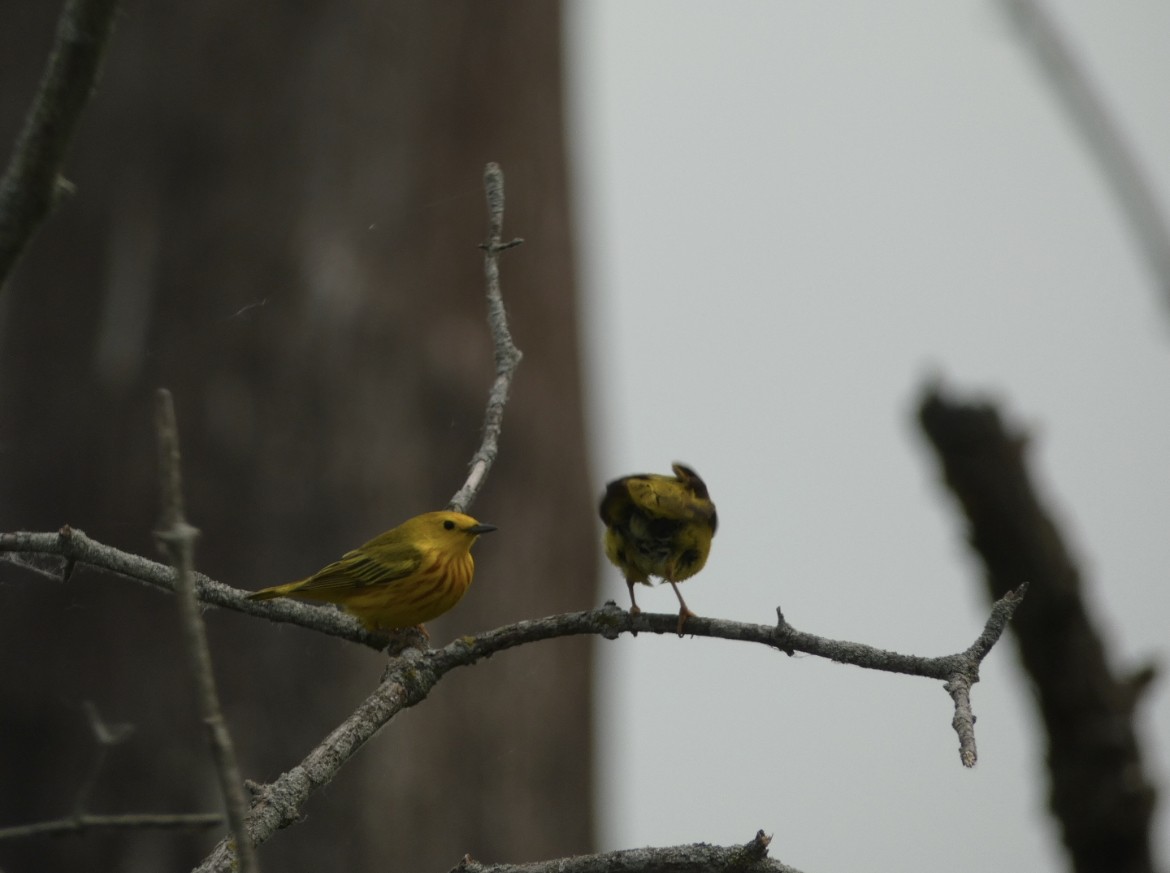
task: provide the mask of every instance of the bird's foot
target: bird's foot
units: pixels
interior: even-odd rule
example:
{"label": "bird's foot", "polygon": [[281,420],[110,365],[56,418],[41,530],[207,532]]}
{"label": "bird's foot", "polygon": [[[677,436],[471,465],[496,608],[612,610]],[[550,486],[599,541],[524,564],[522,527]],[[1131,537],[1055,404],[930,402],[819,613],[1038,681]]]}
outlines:
{"label": "bird's foot", "polygon": [[680,609],[677,627],[677,633],[681,638],[684,634],[684,628],[687,618],[698,618],[698,616],[690,610],[685,605]]}
{"label": "bird's foot", "polygon": [[[642,611],[637,605],[636,603],[632,603],[628,613],[631,618],[635,618],[641,615]],[[635,637],[639,634],[636,629],[631,629],[630,634]]]}

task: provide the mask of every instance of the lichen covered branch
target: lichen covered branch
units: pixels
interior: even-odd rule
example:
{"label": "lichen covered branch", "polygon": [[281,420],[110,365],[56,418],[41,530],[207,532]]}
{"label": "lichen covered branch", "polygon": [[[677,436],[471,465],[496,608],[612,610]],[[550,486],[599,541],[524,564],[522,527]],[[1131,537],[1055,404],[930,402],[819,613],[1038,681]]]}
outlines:
{"label": "lichen covered branch", "polygon": [[740,873],[800,873],[794,868],[768,857],[768,848],[772,838],[761,830],[754,839],[742,846],[716,846],[703,843],[665,847],[650,847],[571,857],[524,864],[485,864],[466,857],[449,873],[706,873],[710,871],[736,871]]}
{"label": "lichen covered branch", "polygon": [[504,243],[502,236],[505,199],[503,174],[498,164],[490,163],[485,167],[484,184],[489,216],[489,238],[483,245],[488,321],[493,342],[496,375],[489,393],[481,443],[471,460],[466,481],[451,499],[447,508],[466,513],[477,496],[497,456],[504,410],[515,371],[523,355],[513,342],[508,325],[500,284],[499,257],[502,252],[521,243],[519,238]]}

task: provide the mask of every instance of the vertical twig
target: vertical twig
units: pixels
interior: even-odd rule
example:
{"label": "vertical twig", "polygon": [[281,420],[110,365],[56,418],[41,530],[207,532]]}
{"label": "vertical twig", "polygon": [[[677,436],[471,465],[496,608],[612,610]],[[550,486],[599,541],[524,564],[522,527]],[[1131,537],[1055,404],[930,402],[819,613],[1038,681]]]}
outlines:
{"label": "vertical twig", "polygon": [[65,155],[82,112],[94,90],[118,5],[117,0],[68,0],[60,16],[54,45],[38,90],[14,147],[12,157],[0,183],[0,292],[28,242],[53,208],[61,191],[69,186],[60,177]]}
{"label": "vertical twig", "polygon": [[469,474],[464,484],[452,498],[448,505],[454,511],[465,512],[476,498],[497,455],[504,410],[515,371],[523,354],[514,344],[510,334],[500,288],[499,254],[524,242],[519,238],[505,242],[501,241],[505,202],[503,173],[498,164],[491,162],[485,166],[484,183],[489,219],[489,238],[480,247],[484,252],[484,263],[489,326],[493,341],[496,370],[496,376],[489,394],[481,444],[471,459]]}
{"label": "vertical twig", "polygon": [[1170,306],[1170,227],[1155,195],[1155,188],[1106,103],[1066,40],[1054,16],[1045,9],[1041,0],[1001,0],[1006,11],[1018,31],[1028,42],[1049,84],[1085,140],[1126,216],[1165,298],[1166,305]]}
{"label": "vertical twig", "polygon": [[159,449],[159,469],[161,493],[161,524],[155,536],[175,567],[182,626],[197,687],[197,702],[207,733],[235,843],[240,873],[251,873],[258,870],[254,845],[246,825],[247,804],[233,745],[220,708],[205,631],[196,595],[193,568],[194,541],[200,532],[187,522],[184,515],[177,427],[171,393],[161,388],[157,394],[156,421]]}
{"label": "vertical twig", "polygon": [[955,711],[952,720],[952,727],[958,735],[960,744],[960,756],[963,766],[970,768],[975,766],[977,759],[977,749],[974,731],[975,717],[972,711],[970,699],[971,678],[962,674],[957,674],[944,684],[944,688],[953,699]]}

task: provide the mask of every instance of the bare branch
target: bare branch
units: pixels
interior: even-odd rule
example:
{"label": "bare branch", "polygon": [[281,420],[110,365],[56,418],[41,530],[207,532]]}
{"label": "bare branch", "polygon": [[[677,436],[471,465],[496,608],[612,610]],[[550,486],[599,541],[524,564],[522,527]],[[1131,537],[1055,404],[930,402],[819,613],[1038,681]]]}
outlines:
{"label": "bare branch", "polygon": [[[259,787],[247,822],[258,844],[301,817],[301,808],[310,795],[335,777],[343,765],[380,729],[402,711],[422,701],[449,671],[478,662],[504,650],[548,639],[587,634],[615,639],[622,633],[648,632],[662,634],[677,634],[677,615],[643,613],[634,617],[611,602],[600,608],[516,623],[476,636],[462,637],[440,649],[408,649],[391,659],[378,688],[301,762],[272,783]],[[778,627],[695,617],[687,621],[686,631],[689,635],[756,642],[781,651],[799,651],[870,669],[925,677],[949,682],[960,681],[969,685],[978,680],[978,666],[987,649],[980,643],[990,635],[986,628],[974,645],[960,653],[933,658],[905,655],[860,644],[831,640],[797,631],[785,622]],[[996,636],[1021,600],[1017,591],[997,603],[988,622]],[[231,861],[223,841],[198,869],[201,871],[228,870]]]}
{"label": "bare branch", "polygon": [[969,768],[974,766],[977,761],[977,752],[974,731],[975,717],[971,708],[970,697],[971,680],[964,674],[958,673],[944,684],[944,689],[953,697],[955,712],[951,725],[958,735],[960,742],[960,757],[963,765]]}
{"label": "bare branch", "polygon": [[970,688],[979,678],[979,668],[982,661],[999,639],[1027,590],[1027,582],[1008,592],[994,606],[981,634],[969,648],[960,654],[938,658],[925,658],[901,655],[855,643],[829,640],[795,631],[777,608],[779,641],[776,647],[790,654],[800,651],[867,668],[945,679],[944,688],[953,698],[955,709],[952,725],[959,737],[961,762],[967,767],[973,767],[977,760],[974,726],[975,721],[970,702]]}
{"label": "bare branch", "polygon": [[[865,668],[945,680],[968,663],[981,661],[1011,618],[1024,587],[997,602],[980,637],[963,653],[935,658],[901,654],[853,642],[833,640],[796,630],[781,616],[777,626],[750,624],[695,616],[686,623],[686,635],[756,642],[790,654],[799,652]],[[174,592],[173,573],[165,566],[97,542],[78,530],[65,526],[58,534],[21,532],[0,533],[0,559],[29,568],[28,556],[67,556],[77,563],[97,567],[165,591]],[[246,600],[248,593],[195,573],[196,596],[202,603],[292,624],[376,648],[385,648],[386,638],[362,631],[356,620],[328,606],[315,606],[288,600],[261,602]],[[677,614],[642,613],[633,617],[610,601],[602,608],[509,625],[489,633],[510,637],[519,632],[522,638],[500,648],[561,636],[592,633],[614,640],[622,633],[677,633]],[[49,570],[38,566],[38,572],[49,576]],[[571,620],[569,625],[548,624]]]}
{"label": "bare branch", "polygon": [[489,239],[481,247],[484,251],[484,262],[489,326],[493,340],[496,374],[488,399],[481,444],[471,459],[469,474],[464,484],[451,499],[447,508],[461,512],[467,511],[477,496],[497,455],[504,410],[515,371],[522,358],[522,353],[514,344],[510,334],[500,288],[499,253],[522,243],[518,238],[506,243],[501,240],[505,201],[503,172],[497,163],[488,163],[485,168],[484,183],[489,215]]}
{"label": "bare branch", "polygon": [[144,814],[103,815],[81,814],[57,820],[0,828],[0,841],[22,839],[41,836],[57,836],[65,834],[75,834],[95,830],[128,830],[151,829],[182,830],[211,828],[222,824],[225,818],[217,813],[195,814]]}
{"label": "bare branch", "polygon": [[955,709],[952,725],[959,737],[961,762],[967,767],[973,767],[978,759],[974,731],[975,718],[970,701],[971,685],[978,680],[978,667],[1001,636],[1015,611],[1026,593],[1029,584],[1025,582],[996,602],[981,635],[964,654],[974,671],[959,671],[952,675],[943,687],[953,698]]}
{"label": "bare branch", "polygon": [[795,868],[768,858],[768,847],[772,839],[761,830],[752,841],[742,846],[721,847],[702,843],[670,847],[631,849],[601,854],[584,855],[525,864],[483,864],[466,857],[449,873],[691,873],[723,870],[747,873],[800,873]]}
{"label": "bare branch", "polygon": [[246,825],[247,804],[232,741],[219,703],[209,650],[193,577],[194,543],[199,531],[186,522],[183,505],[178,437],[172,398],[168,390],[161,389],[157,395],[156,422],[159,445],[159,470],[162,501],[161,526],[155,535],[161,546],[170,556],[175,568],[182,624],[197,689],[197,703],[206,730],[234,838],[233,854],[238,855],[238,869],[244,873],[259,871],[254,846]]}
{"label": "bare branch", "polygon": [[[56,533],[36,533],[22,532],[0,533],[0,558],[56,580],[61,580],[62,564],[91,566],[157,589],[173,593],[177,591],[175,572],[171,566],[123,551],[91,539],[81,530],[65,526]],[[332,607],[311,605],[287,599],[262,602],[246,600],[248,592],[218,582],[195,571],[192,575],[198,601],[204,604],[229,609],[279,622],[286,622],[379,649],[386,648],[387,638],[366,631],[350,616]],[[54,566],[46,566],[45,558],[54,559]]]}
{"label": "bare branch", "polygon": [[1049,84],[1083,137],[1127,218],[1165,299],[1170,306],[1170,227],[1155,195],[1156,189],[1108,106],[1062,33],[1056,18],[1045,9],[1042,0],[1000,0],[1009,18],[1029,45]]}
{"label": "bare branch", "polygon": [[81,114],[95,88],[118,6],[117,0],[68,0],[58,21],[56,39],[39,87],[0,185],[0,292],[29,241],[52,210],[61,192],[69,186],[60,176],[66,153]]}

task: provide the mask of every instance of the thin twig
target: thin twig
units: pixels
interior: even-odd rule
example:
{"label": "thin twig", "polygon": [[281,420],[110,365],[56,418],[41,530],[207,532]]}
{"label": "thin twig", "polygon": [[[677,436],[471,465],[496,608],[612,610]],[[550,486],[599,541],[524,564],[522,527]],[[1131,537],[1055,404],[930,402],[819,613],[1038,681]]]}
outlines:
{"label": "thin twig", "polygon": [[233,854],[238,855],[238,869],[244,873],[258,871],[254,845],[246,825],[247,804],[232,741],[219,704],[208,644],[192,575],[194,543],[199,531],[186,522],[183,505],[178,434],[172,399],[169,391],[162,389],[157,394],[156,419],[159,447],[159,471],[162,500],[160,529],[154,534],[175,566],[183,630],[197,687],[197,704],[206,729],[234,842]]}
{"label": "thin twig", "polygon": [[472,457],[468,476],[464,484],[451,499],[447,507],[458,512],[466,512],[476,498],[496,458],[504,411],[515,371],[522,358],[522,353],[514,344],[509,330],[500,288],[499,253],[523,243],[521,239],[502,242],[502,230],[505,201],[503,172],[497,163],[487,163],[484,174],[484,182],[489,218],[489,236],[487,242],[483,244],[488,320],[494,348],[496,374],[487,403],[481,445]]}
{"label": "thin twig", "polygon": [[83,705],[97,748],[94,760],[86,777],[79,788],[74,800],[74,818],[83,815],[90,795],[97,782],[109,750],[115,746],[120,744],[134,732],[134,726],[130,724],[107,725],[101,717],[92,701],[85,701]]}
{"label": "thin twig", "polygon": [[[424,700],[447,673],[460,667],[470,666],[501,651],[549,639],[588,634],[614,639],[622,633],[645,632],[676,634],[677,614],[641,614],[634,617],[611,602],[597,609],[519,622],[476,636],[463,636],[441,649],[409,649],[391,659],[378,688],[300,763],[273,782],[256,790],[256,800],[247,820],[257,844],[301,818],[301,808],[313,792],[330,782],[349,759],[398,713]],[[978,680],[979,663],[987,652],[987,640],[997,638],[1021,600],[1017,590],[996,604],[977,642],[962,653],[931,658],[905,655],[856,643],[826,639],[795,630],[785,621],[779,626],[756,625],[698,617],[689,618],[685,629],[689,635],[756,642],[781,651],[799,651],[870,669],[951,681],[957,676],[970,684]],[[200,871],[227,870],[231,860],[223,841],[199,867]]]}
{"label": "thin twig", "polygon": [[1156,188],[1107,104],[1069,44],[1056,19],[1039,0],[1001,0],[1009,18],[1029,45],[1049,84],[1083,137],[1126,216],[1168,305],[1170,301],[1170,226],[1156,196]]}
{"label": "thin twig", "polygon": [[212,828],[223,824],[224,816],[217,813],[195,814],[141,814],[104,815],[82,814],[55,820],[0,828],[0,841],[22,839],[40,836],[56,836],[64,834],[74,834],[92,830],[164,829],[175,830]]}
{"label": "thin twig", "polygon": [[0,292],[28,243],[55,205],[61,192],[70,187],[60,176],[67,150],[82,112],[94,91],[118,6],[117,0],[68,0],[58,22],[55,42],[38,90],[15,144],[11,160],[0,183]]}
{"label": "thin twig", "polygon": [[450,873],[693,873],[706,873],[710,871],[735,871],[741,873],[799,873],[795,868],[768,858],[768,847],[772,838],[760,830],[753,840],[742,846],[714,846],[703,843],[666,847],[632,849],[592,855],[583,855],[525,864],[483,864],[466,856]]}

